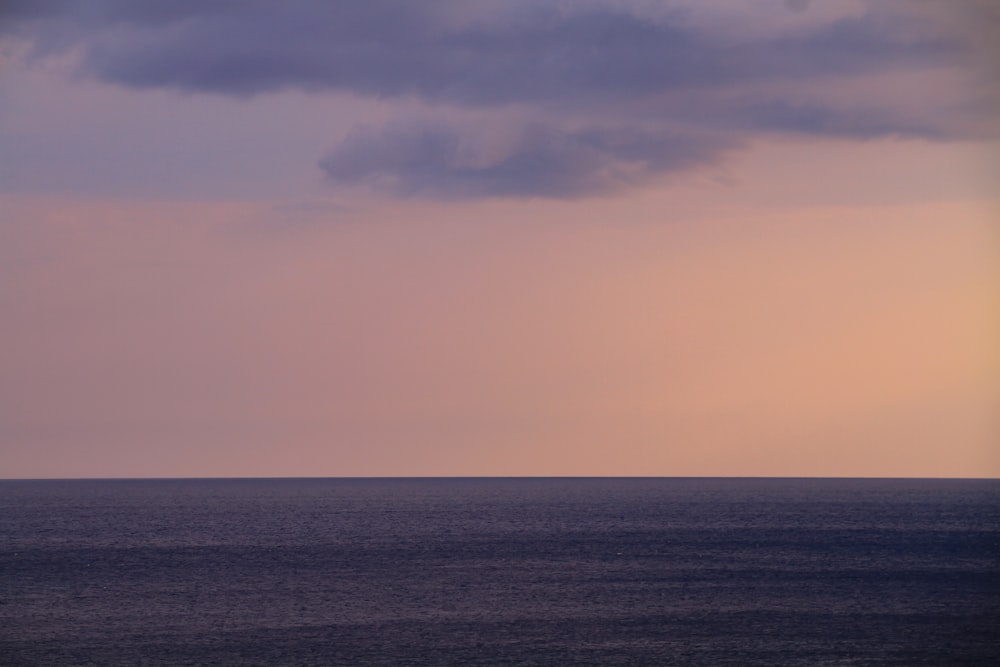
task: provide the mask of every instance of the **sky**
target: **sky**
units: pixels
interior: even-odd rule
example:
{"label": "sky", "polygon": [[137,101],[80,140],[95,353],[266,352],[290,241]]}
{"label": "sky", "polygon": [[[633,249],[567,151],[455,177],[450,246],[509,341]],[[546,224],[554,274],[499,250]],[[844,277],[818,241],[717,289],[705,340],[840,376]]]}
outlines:
{"label": "sky", "polygon": [[718,0],[243,1],[12,0],[0,7],[0,477],[535,476],[774,476],[999,477],[1000,465],[1000,49],[1000,7],[989,0],[762,0],[752,3]]}

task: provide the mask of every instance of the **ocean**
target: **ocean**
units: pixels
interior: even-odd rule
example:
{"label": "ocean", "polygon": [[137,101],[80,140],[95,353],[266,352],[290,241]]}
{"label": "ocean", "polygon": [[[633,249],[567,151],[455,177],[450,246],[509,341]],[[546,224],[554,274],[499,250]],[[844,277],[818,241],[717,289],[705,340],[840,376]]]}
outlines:
{"label": "ocean", "polygon": [[0,481],[0,665],[19,665],[1000,665],[1000,480],[624,478],[444,478],[440,479],[233,479]]}

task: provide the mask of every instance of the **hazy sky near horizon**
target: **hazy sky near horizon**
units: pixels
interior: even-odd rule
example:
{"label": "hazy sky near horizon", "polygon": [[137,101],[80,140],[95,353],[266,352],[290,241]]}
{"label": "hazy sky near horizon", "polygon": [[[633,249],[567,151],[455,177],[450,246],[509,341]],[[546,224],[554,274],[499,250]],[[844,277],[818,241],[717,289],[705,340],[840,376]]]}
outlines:
{"label": "hazy sky near horizon", "polygon": [[0,477],[551,475],[1000,476],[1000,105],[1000,8],[986,0],[560,1],[170,2],[24,0],[0,8]]}

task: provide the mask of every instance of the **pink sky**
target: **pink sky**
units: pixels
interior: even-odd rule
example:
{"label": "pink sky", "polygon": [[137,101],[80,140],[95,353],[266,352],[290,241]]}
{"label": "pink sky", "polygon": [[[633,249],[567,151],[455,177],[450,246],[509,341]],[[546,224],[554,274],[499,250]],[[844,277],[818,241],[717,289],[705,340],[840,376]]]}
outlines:
{"label": "pink sky", "polygon": [[[1000,274],[995,117],[982,110],[983,86],[996,72],[932,58],[899,71],[865,70],[750,86],[829,105],[819,129],[769,102],[728,126],[703,126],[691,137],[676,134],[691,122],[677,100],[665,102],[676,126],[649,125],[644,114],[677,91],[632,92],[633,97],[556,121],[559,100],[533,98],[511,80],[509,104],[383,93],[300,84],[233,92],[226,83],[159,79],[115,65],[118,44],[106,41],[99,25],[34,61],[26,55],[54,19],[20,19],[27,28],[4,37],[0,125],[0,265],[0,477],[528,475],[922,476],[993,477],[1000,475]],[[818,2],[794,13],[780,1],[756,29],[761,45],[845,18]],[[740,19],[726,3],[706,4],[683,29],[725,36]],[[728,113],[709,98],[738,95],[729,79],[696,94],[701,116]],[[863,99],[890,116],[859,128],[838,119]],[[550,190],[505,167],[543,161]],[[951,29],[977,58],[978,32],[956,16]],[[856,2],[846,16],[913,26]],[[540,137],[577,154],[539,153],[523,138]],[[457,147],[444,163],[412,136]],[[595,131],[617,117],[646,133]],[[657,144],[690,157],[663,158]]]}

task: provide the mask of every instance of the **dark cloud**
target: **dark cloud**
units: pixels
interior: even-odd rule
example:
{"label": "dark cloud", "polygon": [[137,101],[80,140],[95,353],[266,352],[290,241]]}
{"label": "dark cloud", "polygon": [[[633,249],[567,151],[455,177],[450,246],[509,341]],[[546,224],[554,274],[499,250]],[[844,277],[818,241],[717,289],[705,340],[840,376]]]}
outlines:
{"label": "dark cloud", "polygon": [[436,123],[393,124],[381,129],[359,128],[319,163],[332,181],[344,184],[367,184],[399,196],[428,196],[442,198],[464,198],[490,196],[567,198],[607,194],[641,183],[658,174],[706,163],[715,158],[726,145],[716,137],[702,137],[659,130],[595,127],[569,131],[538,125],[522,128],[502,146],[477,146],[475,135],[464,135],[452,126]]}
{"label": "dark cloud", "polygon": [[[960,38],[910,22],[899,28],[886,2],[861,15],[817,22],[769,36],[709,30],[678,6],[654,14],[637,12],[632,3],[594,2],[359,0],[355,2],[318,0],[178,0],[166,3],[138,3],[131,0],[12,0],[3,11],[2,30],[32,39],[40,53],[79,46],[83,71],[102,80],[133,88],[165,88],[245,97],[288,89],[347,92],[386,99],[411,98],[443,110],[437,125],[405,123],[356,131],[321,162],[334,182],[373,184],[399,194],[459,197],[492,195],[569,197],[613,191],[655,175],[710,161],[735,142],[732,133],[775,132],[857,138],[900,135],[939,139],[947,134],[946,124],[915,123],[908,109],[833,106],[795,94],[796,84],[960,63],[969,55]],[[470,130],[447,126],[448,106],[484,113],[510,105],[535,118],[515,133],[520,137],[501,158],[473,163],[462,157]],[[754,87],[786,91],[753,98],[715,93]],[[800,16],[812,11],[808,2],[787,0],[787,7]]]}
{"label": "dark cloud", "polygon": [[470,105],[492,105],[516,102],[568,104],[648,97],[679,89],[866,72],[957,55],[960,45],[926,36],[899,37],[883,23],[862,17],[842,20],[782,39],[720,39],[685,23],[680,12],[674,20],[637,15],[612,4],[589,3],[571,11],[556,3],[511,4],[519,10],[461,19],[460,3],[391,0],[327,1],[138,3],[116,0],[16,4],[27,15],[61,17],[78,23],[86,70],[104,80],[135,87],[162,87],[236,95],[263,93],[288,88],[343,90],[379,96],[415,95],[431,101]]}

